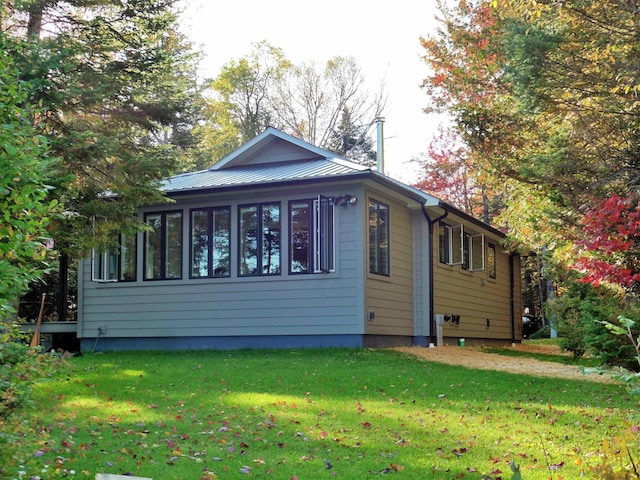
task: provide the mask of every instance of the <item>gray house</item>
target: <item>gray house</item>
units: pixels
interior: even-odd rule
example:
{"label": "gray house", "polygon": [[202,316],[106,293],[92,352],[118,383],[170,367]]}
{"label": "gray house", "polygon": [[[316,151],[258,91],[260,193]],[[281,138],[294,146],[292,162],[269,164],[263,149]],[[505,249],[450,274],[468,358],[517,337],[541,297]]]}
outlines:
{"label": "gray house", "polygon": [[172,202],[144,207],[138,214],[152,229],[133,237],[121,236],[118,252],[97,252],[80,264],[77,332],[83,350],[171,349],[423,345],[453,343],[464,337],[468,343],[513,343],[521,340],[519,257],[501,249],[502,233],[421,191],[274,129],[270,128],[209,169],[171,177],[162,187]]}

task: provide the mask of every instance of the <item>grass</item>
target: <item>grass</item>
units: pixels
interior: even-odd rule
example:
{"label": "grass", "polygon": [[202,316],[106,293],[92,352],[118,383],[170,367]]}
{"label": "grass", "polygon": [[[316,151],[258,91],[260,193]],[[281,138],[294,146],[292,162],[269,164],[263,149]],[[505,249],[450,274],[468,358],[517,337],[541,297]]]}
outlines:
{"label": "grass", "polygon": [[524,480],[573,479],[596,472],[610,448],[609,439],[628,436],[634,443],[637,427],[630,418],[638,406],[637,398],[629,396],[623,386],[484,371],[431,363],[392,351],[357,349],[312,350],[149,352],[84,355],[70,360],[68,369],[39,384],[35,392],[36,409],[14,431],[16,442],[0,450],[0,479],[64,478],[93,479],[96,473],[128,474],[162,480],[260,478],[284,479],[367,478],[385,474],[410,479],[480,479],[483,474],[510,479],[509,462],[520,464]]}
{"label": "grass", "polygon": [[548,345],[559,346],[562,340],[562,338],[543,338],[541,339],[528,339],[523,341],[523,344],[544,345]]}
{"label": "grass", "polygon": [[510,348],[492,347],[484,347],[481,351],[488,353],[493,353],[513,357],[521,357],[534,358],[538,360],[585,367],[597,367],[601,365],[601,361],[599,359],[590,357],[581,357],[576,359],[569,355],[552,354],[544,353],[519,351]]}

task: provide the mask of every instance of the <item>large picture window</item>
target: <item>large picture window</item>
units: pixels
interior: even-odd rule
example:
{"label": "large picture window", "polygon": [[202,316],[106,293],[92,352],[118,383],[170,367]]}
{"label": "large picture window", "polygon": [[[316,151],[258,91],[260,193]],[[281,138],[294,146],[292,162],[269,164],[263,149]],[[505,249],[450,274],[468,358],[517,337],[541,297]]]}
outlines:
{"label": "large picture window", "polygon": [[316,199],[293,201],[289,203],[290,220],[289,229],[289,271],[293,274],[330,272],[335,270],[335,219],[335,205],[326,197],[320,196]]}
{"label": "large picture window", "polygon": [[281,273],[281,242],[280,203],[267,203],[263,204],[239,206],[239,276],[265,275],[276,275]]}
{"label": "large picture window", "polygon": [[137,252],[136,245],[136,235],[125,235],[123,234],[118,236],[117,247],[110,249],[106,249],[99,251],[94,250],[92,254],[92,281],[99,282],[116,282],[135,281],[137,272],[136,265]]}
{"label": "large picture window", "polygon": [[171,212],[149,213],[145,215],[145,222],[152,230],[145,232],[145,280],[168,279],[180,279],[182,275],[182,212]]}
{"label": "large picture window", "polygon": [[191,226],[190,277],[195,278],[218,277],[230,277],[230,207],[214,207],[214,208],[192,209],[190,217]]}
{"label": "large picture window", "polygon": [[369,203],[369,272],[382,275],[390,275],[390,235],[389,212],[389,206],[370,198]]}

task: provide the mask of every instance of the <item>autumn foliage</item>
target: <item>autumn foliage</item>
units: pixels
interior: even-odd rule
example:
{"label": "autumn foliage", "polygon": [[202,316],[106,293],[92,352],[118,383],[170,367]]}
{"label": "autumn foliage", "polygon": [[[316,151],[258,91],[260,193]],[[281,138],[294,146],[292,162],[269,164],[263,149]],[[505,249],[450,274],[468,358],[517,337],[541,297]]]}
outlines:
{"label": "autumn foliage", "polygon": [[[422,82],[428,101],[426,110],[446,113],[451,120],[451,135],[434,137],[423,163],[423,178],[415,184],[437,196],[453,199],[464,209],[464,188],[454,184],[450,168],[460,164],[460,152],[464,152],[464,173],[481,187],[499,215],[491,220],[509,230],[510,238],[528,252],[551,252],[554,264],[561,269],[568,267],[581,273],[582,281],[597,285],[615,285],[628,293],[637,290],[640,270],[638,266],[638,187],[640,175],[640,103],[636,99],[640,88],[636,73],[640,60],[640,25],[637,21],[638,2],[595,1],[577,2],[552,2],[462,0],[455,2],[439,2],[440,29],[423,39],[424,60],[432,72]],[[458,138],[462,146],[452,150],[447,147],[451,136]]]}
{"label": "autumn foliage", "polygon": [[640,265],[638,257],[640,253],[640,207],[637,196],[622,197],[617,195],[613,195],[594,207],[590,208],[581,221],[583,227],[576,244],[581,254],[572,267],[585,274],[580,280],[597,286],[604,282],[619,285],[629,289],[634,288],[640,280]]}

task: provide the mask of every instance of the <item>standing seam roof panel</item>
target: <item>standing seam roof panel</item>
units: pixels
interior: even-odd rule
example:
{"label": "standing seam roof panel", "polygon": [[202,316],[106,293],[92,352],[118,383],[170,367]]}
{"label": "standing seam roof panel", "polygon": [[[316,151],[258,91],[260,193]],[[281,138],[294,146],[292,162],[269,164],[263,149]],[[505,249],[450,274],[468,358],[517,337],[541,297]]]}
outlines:
{"label": "standing seam roof panel", "polygon": [[174,176],[166,180],[160,190],[170,193],[178,191],[257,184],[288,180],[292,181],[362,172],[368,170],[368,167],[357,165],[349,165],[343,162],[336,162],[329,159],[320,159],[316,160],[286,162],[234,167],[218,170],[206,170]]}

